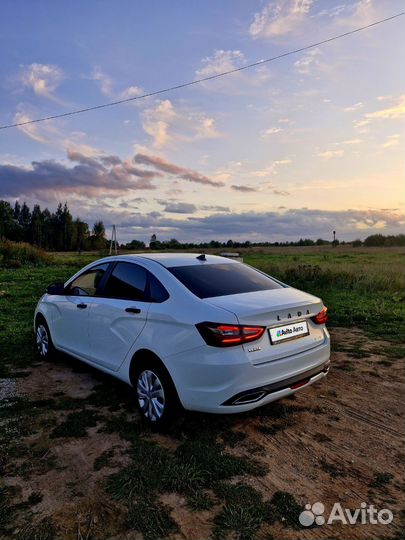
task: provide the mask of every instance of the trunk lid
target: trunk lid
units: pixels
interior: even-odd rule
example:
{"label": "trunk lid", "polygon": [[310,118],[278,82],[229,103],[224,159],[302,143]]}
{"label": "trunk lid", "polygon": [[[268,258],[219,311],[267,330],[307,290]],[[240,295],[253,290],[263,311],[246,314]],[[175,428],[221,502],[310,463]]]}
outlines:
{"label": "trunk lid", "polygon": [[[267,330],[260,340],[243,345],[246,352],[253,364],[267,362],[302,352],[320,345],[325,339],[323,325],[317,325],[311,321],[311,317],[317,314],[323,307],[322,301],[317,297],[291,287],[209,298],[204,301],[234,313],[241,324],[266,326]],[[271,343],[268,329],[292,323],[305,320],[308,326],[309,334],[290,341],[285,341],[275,344]]]}

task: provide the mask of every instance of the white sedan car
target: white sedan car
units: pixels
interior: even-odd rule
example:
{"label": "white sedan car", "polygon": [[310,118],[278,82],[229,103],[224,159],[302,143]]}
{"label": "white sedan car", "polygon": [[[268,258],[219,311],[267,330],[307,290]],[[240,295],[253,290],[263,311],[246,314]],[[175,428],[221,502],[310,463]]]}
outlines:
{"label": "white sedan car", "polygon": [[155,253],[107,257],[91,263],[64,283],[51,284],[37,305],[34,321],[38,352],[46,359],[56,350],[63,351],[134,386],[141,413],[153,425],[162,424],[173,415],[180,405],[186,409],[214,413],[234,413],[252,409],[288,395],[324,377],[329,370],[330,340],[325,324],[327,318],[326,309],[320,299],[289,286],[247,265],[223,257],[192,254]]}

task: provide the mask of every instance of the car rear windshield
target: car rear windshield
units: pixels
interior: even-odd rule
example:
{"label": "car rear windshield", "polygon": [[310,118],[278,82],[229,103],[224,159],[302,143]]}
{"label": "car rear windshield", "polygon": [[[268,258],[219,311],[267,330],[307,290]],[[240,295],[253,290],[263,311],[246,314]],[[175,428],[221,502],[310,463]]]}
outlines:
{"label": "car rear windshield", "polygon": [[243,264],[237,263],[213,264],[193,265],[168,268],[171,273],[196,296],[202,299],[206,298],[281,288],[284,287],[268,276],[259,272],[252,268]]}

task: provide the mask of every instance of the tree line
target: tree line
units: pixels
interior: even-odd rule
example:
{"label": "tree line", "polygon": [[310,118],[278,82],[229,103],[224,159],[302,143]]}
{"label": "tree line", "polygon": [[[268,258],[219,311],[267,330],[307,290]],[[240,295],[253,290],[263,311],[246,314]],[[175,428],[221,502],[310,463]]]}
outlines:
{"label": "tree line", "polygon": [[[47,207],[42,211],[39,205],[34,205],[32,211],[25,202],[21,205],[17,200],[13,207],[8,201],[0,200],[0,240],[9,240],[17,242],[26,242],[51,251],[67,251],[98,250],[107,248],[109,244],[105,237],[105,229],[103,221],[96,221],[90,231],[89,224],[78,218],[74,219],[69,210],[67,203],[59,204],[55,212],[50,212]],[[230,239],[225,242],[214,240],[199,243],[187,242],[181,242],[174,238],[161,242],[154,233],[150,238],[149,247],[154,250],[207,249],[213,248],[232,249],[255,247],[288,246],[315,246],[330,245],[335,246],[347,243],[356,247],[365,246],[370,247],[405,246],[405,234],[387,236],[380,234],[369,235],[364,241],[357,239],[351,242],[340,242],[336,239],[332,241],[325,240],[321,238],[314,240],[306,238],[293,242],[266,242],[234,241]],[[143,241],[135,239],[130,242],[119,247],[131,250],[141,250],[147,247]]]}
{"label": "tree line", "polygon": [[34,205],[32,211],[25,202],[21,205],[17,200],[13,207],[8,201],[0,200],[0,238],[17,242],[26,242],[47,250],[62,251],[100,249],[105,248],[108,244],[105,238],[105,228],[102,221],[96,221],[90,231],[88,224],[79,218],[74,219],[70,212],[67,204],[59,204],[55,212],[51,212],[48,208],[41,210],[40,205]]}

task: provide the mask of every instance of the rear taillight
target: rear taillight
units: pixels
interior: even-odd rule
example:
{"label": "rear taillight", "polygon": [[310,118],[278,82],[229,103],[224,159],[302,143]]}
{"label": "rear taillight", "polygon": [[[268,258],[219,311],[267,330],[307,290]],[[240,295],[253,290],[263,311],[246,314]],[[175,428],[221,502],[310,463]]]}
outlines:
{"label": "rear taillight", "polygon": [[321,311],[318,314],[311,318],[313,322],[314,322],[317,324],[324,324],[327,322],[328,318],[327,311],[327,307],[323,307]]}
{"label": "rear taillight", "polygon": [[254,341],[260,338],[263,334],[265,330],[265,327],[258,326],[236,325],[232,325],[217,323],[203,322],[196,325],[199,332],[207,344],[218,347],[226,347],[238,345],[248,342]]}

